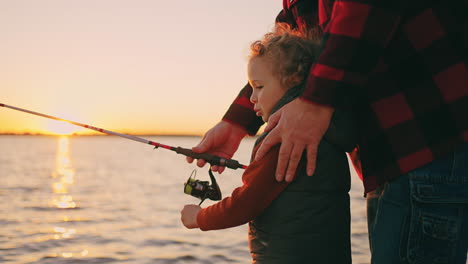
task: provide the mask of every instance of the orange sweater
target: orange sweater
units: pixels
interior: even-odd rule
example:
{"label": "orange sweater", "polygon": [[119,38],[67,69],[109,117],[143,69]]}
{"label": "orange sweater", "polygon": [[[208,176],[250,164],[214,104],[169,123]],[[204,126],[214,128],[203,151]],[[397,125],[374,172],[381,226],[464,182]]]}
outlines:
{"label": "orange sweater", "polygon": [[252,220],[271,204],[270,203],[289,185],[285,182],[277,182],[275,178],[275,174],[280,144],[270,149],[261,161],[252,162],[242,176],[243,185],[235,189],[230,196],[215,204],[201,210],[197,217],[197,222],[200,229],[205,231],[228,228],[244,224]]}

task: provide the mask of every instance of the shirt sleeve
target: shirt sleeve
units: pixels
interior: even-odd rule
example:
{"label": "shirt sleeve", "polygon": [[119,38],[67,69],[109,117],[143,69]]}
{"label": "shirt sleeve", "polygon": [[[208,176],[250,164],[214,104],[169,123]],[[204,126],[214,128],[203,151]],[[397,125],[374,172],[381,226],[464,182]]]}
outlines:
{"label": "shirt sleeve", "polygon": [[261,117],[258,117],[253,109],[253,105],[250,101],[250,97],[252,93],[252,87],[247,83],[230,106],[228,110],[223,117],[222,120],[230,123],[235,124],[246,129],[247,133],[252,136],[256,134],[258,130],[263,123]]}
{"label": "shirt sleeve", "polygon": [[363,93],[362,88],[371,72],[376,68],[384,50],[400,22],[400,14],[404,1],[398,0],[377,1],[371,0],[335,0],[330,20],[324,29],[324,33],[321,45],[321,50],[318,60],[311,68],[305,91],[301,97],[304,100],[334,107],[342,107],[351,106]]}
{"label": "shirt sleeve", "polygon": [[243,182],[242,186],[235,189],[230,196],[215,204],[203,209],[198,213],[197,222],[200,229],[204,231],[222,229],[242,225],[252,220],[258,215],[287,187],[288,183],[284,182],[278,183],[274,177],[275,173],[279,150],[279,144],[270,150],[262,160],[251,163],[244,173],[242,178]]}

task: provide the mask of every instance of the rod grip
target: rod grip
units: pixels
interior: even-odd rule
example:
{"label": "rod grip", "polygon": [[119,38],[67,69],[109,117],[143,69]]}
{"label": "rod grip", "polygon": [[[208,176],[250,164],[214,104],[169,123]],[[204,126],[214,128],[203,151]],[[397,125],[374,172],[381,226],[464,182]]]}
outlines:
{"label": "rod grip", "polygon": [[233,169],[243,168],[246,166],[241,164],[236,160],[230,159],[226,159],[218,156],[207,153],[200,153],[194,152],[190,149],[188,149],[180,147],[173,148],[176,153],[180,154],[197,159],[202,159],[212,165],[224,166]]}

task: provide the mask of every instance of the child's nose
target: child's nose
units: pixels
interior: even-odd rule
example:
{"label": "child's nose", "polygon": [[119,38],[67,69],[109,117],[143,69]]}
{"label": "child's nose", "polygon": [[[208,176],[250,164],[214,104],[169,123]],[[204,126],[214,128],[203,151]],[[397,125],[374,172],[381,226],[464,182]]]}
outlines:
{"label": "child's nose", "polygon": [[250,97],[250,102],[255,104],[257,100],[256,97],[255,93],[253,92]]}

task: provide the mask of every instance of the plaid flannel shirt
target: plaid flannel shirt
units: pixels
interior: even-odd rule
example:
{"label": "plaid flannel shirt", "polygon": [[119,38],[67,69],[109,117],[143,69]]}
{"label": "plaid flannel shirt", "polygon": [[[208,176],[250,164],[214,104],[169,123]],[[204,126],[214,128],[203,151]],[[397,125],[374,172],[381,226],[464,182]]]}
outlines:
{"label": "plaid flannel shirt", "polygon": [[[359,144],[364,180],[365,191],[368,192],[388,181],[446,155],[468,140],[468,19],[465,14],[468,7],[468,0],[420,0],[335,0],[329,21],[325,25],[321,53],[318,60],[312,67],[302,99],[310,102],[332,106],[336,108],[350,108],[358,114],[361,138]],[[244,126],[252,134],[258,129],[260,122],[252,117],[251,105],[243,104],[243,115],[237,115],[238,102],[249,93],[249,87],[245,87],[226,114],[223,119]],[[290,0],[284,8],[293,15],[296,23],[303,21],[299,8],[306,3],[317,4],[313,1]]]}

